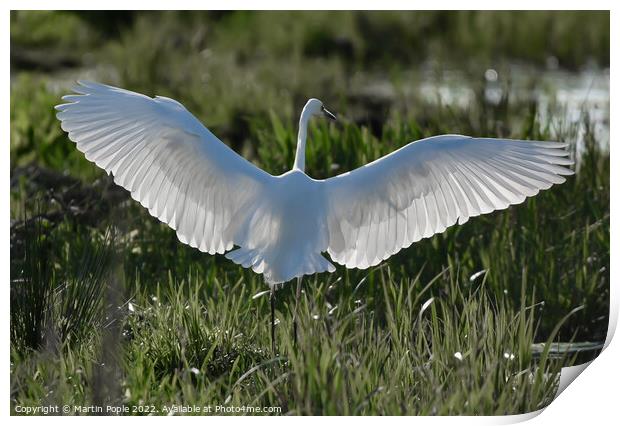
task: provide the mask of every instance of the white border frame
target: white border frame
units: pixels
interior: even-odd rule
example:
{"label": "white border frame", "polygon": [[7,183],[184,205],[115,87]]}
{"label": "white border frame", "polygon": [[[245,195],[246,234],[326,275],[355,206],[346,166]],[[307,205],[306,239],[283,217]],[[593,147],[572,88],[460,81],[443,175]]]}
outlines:
{"label": "white border frame", "polygon": [[[569,424],[604,421],[617,418],[618,412],[617,391],[620,377],[618,363],[620,356],[620,345],[612,340],[618,320],[618,274],[616,268],[612,268],[610,283],[610,320],[605,349],[598,358],[591,362],[592,366],[579,375],[589,364],[563,369],[561,381],[568,384],[576,378],[575,383],[544,410],[517,416],[493,417],[419,417],[412,419],[405,417],[396,417],[389,420],[397,423],[478,425],[483,424],[506,424],[519,422],[534,418],[532,424],[561,423]],[[184,0],[178,0],[174,3],[159,1],[90,1],[87,8],[84,1],[67,0],[50,2],[28,0],[16,1],[10,0],[2,3],[6,6],[2,19],[5,23],[1,41],[4,63],[2,70],[4,80],[2,110],[2,134],[8,151],[10,136],[10,55],[10,9],[165,9],[171,6],[180,9],[291,9],[304,8],[341,10],[358,9],[371,9],[379,4],[366,0],[350,1],[313,0],[311,4],[303,4],[273,0],[255,1],[230,0],[222,4]],[[592,9],[611,10],[611,32],[610,99],[615,99],[613,79],[618,67],[617,56],[614,52],[615,40],[620,40],[618,12],[614,9],[612,1],[590,0],[586,5],[581,1],[538,1],[528,0],[505,2],[497,2],[473,0],[466,3],[467,8],[480,9],[524,9],[541,10],[582,9],[585,5]],[[3,295],[0,301],[4,318],[0,341],[9,342],[9,285],[10,279],[9,262],[9,228],[5,226],[10,219],[9,199],[10,157],[6,154],[0,157],[0,163],[4,181],[1,209],[6,221],[2,229]],[[383,9],[448,9],[459,10],[463,3],[455,1],[411,2],[391,0],[384,0],[379,5]],[[618,197],[614,195],[615,182],[620,182],[619,168],[611,167],[611,222],[618,214]],[[9,349],[6,345],[2,354],[3,366],[2,373],[5,393],[10,389],[9,364]],[[252,417],[251,422],[270,426],[290,421],[282,417]],[[610,106],[610,151],[614,149],[611,140],[618,113],[612,100]],[[218,422],[218,417],[178,417],[173,421],[194,422]],[[7,417],[10,413],[9,394],[0,404],[0,414]],[[618,247],[618,233],[613,223],[611,229],[611,247]],[[167,417],[147,418],[137,419],[151,423],[169,422]],[[17,423],[41,420],[34,418],[14,416],[10,419]],[[246,418],[238,417],[227,417],[221,423],[241,422]],[[91,417],[88,421],[101,424],[110,420],[106,418]],[[298,417],[293,421],[303,424],[316,421],[308,418]],[[360,422],[373,421],[362,417],[357,417],[351,421]],[[117,421],[130,423],[129,417],[120,417]],[[340,422],[340,419],[325,418],[327,422]],[[70,418],[68,422],[82,422],[82,419]]]}

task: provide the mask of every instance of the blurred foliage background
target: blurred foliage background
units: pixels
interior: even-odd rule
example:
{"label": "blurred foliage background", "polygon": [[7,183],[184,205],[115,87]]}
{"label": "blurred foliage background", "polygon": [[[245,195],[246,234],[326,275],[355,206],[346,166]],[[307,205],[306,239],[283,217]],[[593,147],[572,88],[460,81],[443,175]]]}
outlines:
{"label": "blurred foliage background", "polygon": [[[484,92],[488,82],[484,74],[489,68],[498,72],[495,84],[504,89],[514,87],[548,91],[553,84],[539,76],[543,71],[603,69],[609,66],[609,18],[605,12],[312,12],[16,12],[11,15],[11,51],[13,103],[33,96],[45,97],[50,106],[57,101],[57,95],[76,79],[96,79],[153,95],[157,94],[179,99],[223,140],[248,156],[259,147],[254,130],[274,112],[279,119],[294,123],[306,99],[318,96],[344,118],[368,127],[376,136],[394,115],[413,116],[429,133],[446,132],[483,134],[493,130],[510,137],[508,124],[499,122],[502,117],[484,117],[472,123],[438,113],[437,108],[429,108],[427,98],[435,97],[434,89],[457,76],[456,89],[445,103],[450,109],[468,101],[469,91]],[[38,127],[52,144],[51,134],[60,135],[53,119],[48,113],[49,128]],[[74,151],[70,145],[61,144],[67,156]],[[46,89],[31,93],[33,85],[42,84]],[[13,136],[12,149],[24,143]],[[35,111],[23,111],[32,119]],[[524,115],[517,107],[512,115]],[[510,99],[516,105],[520,94]],[[14,104],[13,115],[21,112]]]}
{"label": "blurred foliage background", "polygon": [[[554,11],[382,12],[249,12],[12,11],[11,22],[11,404],[47,401],[85,404],[186,403],[278,404],[292,414],[461,414],[517,413],[539,408],[550,401],[558,367],[593,357],[606,335],[609,298],[609,12]],[[291,168],[295,148],[298,116],[307,98],[318,97],[340,118],[336,124],[316,121],[310,127],[306,172],[316,178],[328,177],[365,164],[413,140],[442,133],[569,142],[577,174],[566,183],[506,211],[481,217],[404,250],[377,268],[338,272],[308,279],[301,314],[300,351],[293,347],[289,334],[291,289],[278,291],[278,336],[282,358],[270,358],[267,297],[251,298],[265,288],[259,277],[217,256],[208,256],[179,243],[174,232],[154,219],[98,168],[88,162],[63,133],[52,109],[79,79],[90,79],[180,101],[221,140],[264,169],[277,175]]]}

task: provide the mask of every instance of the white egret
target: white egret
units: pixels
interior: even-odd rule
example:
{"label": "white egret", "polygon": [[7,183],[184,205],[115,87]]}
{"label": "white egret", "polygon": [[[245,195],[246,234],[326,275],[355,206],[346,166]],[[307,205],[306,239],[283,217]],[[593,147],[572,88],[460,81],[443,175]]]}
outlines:
{"label": "white egret", "polygon": [[114,181],[123,187],[153,215],[174,229],[180,241],[209,254],[225,253],[228,259],[263,276],[271,289],[272,333],[273,340],[274,285],[297,278],[297,300],[303,275],[336,271],[332,261],[348,268],[369,268],[415,242],[441,232],[451,225],[464,223],[471,217],[506,208],[566,180],[561,176],[572,174],[565,143],[479,138],[456,135],[442,135],[415,141],[388,155],[362,167],[325,180],[317,180],[305,175],[305,153],[308,121],[315,116],[335,117],[315,98],[307,102],[301,114],[295,160],[292,170],[276,177],[267,173],[238,155],[215,136],[177,101],[161,96],[152,97],[95,82],[78,82],[73,94],[62,97],[67,103],[56,106],[62,127],[86,158],[114,176]]}

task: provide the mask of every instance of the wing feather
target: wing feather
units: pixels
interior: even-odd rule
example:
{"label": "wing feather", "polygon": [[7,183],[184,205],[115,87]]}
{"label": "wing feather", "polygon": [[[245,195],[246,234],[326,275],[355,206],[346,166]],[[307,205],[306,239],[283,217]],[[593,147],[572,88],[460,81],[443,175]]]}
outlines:
{"label": "wing feather", "polygon": [[542,190],[565,181],[563,176],[574,174],[567,166],[573,165],[563,143],[482,138],[473,138],[457,135],[443,135],[414,142],[384,157],[358,169],[323,181],[328,205],[326,221],[329,237],[326,249],[334,261],[349,267],[366,268],[376,264],[414,242],[443,231],[456,223],[464,223],[470,218],[520,203]]}
{"label": "wing feather", "polygon": [[113,175],[115,182],[130,191],[132,197],[141,203],[151,214],[175,229],[179,240],[208,253],[222,253],[236,244],[242,246],[247,236],[242,231],[254,204],[262,197],[272,181],[273,177],[242,158],[220,141],[177,101],[163,97],[152,98],[141,94],[93,82],[78,82],[73,94],[62,97],[66,103],[57,106],[57,115],[62,127],[86,158]]}

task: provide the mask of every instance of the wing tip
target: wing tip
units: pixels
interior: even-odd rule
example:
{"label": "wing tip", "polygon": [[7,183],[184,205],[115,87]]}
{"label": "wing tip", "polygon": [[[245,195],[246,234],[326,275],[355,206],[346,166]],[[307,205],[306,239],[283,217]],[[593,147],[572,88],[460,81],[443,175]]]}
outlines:
{"label": "wing tip", "polygon": [[536,141],[535,143],[540,146],[545,148],[560,149],[564,149],[568,147],[569,143],[565,142],[545,141]]}
{"label": "wing tip", "polygon": [[85,95],[79,94],[66,94],[68,95],[63,95],[61,98],[61,100],[65,101],[69,101],[65,104],[68,105],[75,103],[79,101],[79,97],[83,96]]}
{"label": "wing tip", "polygon": [[92,88],[100,87],[101,86],[106,86],[102,84],[91,80],[82,79],[78,79],[77,81],[76,79],[76,84],[81,87]]}

